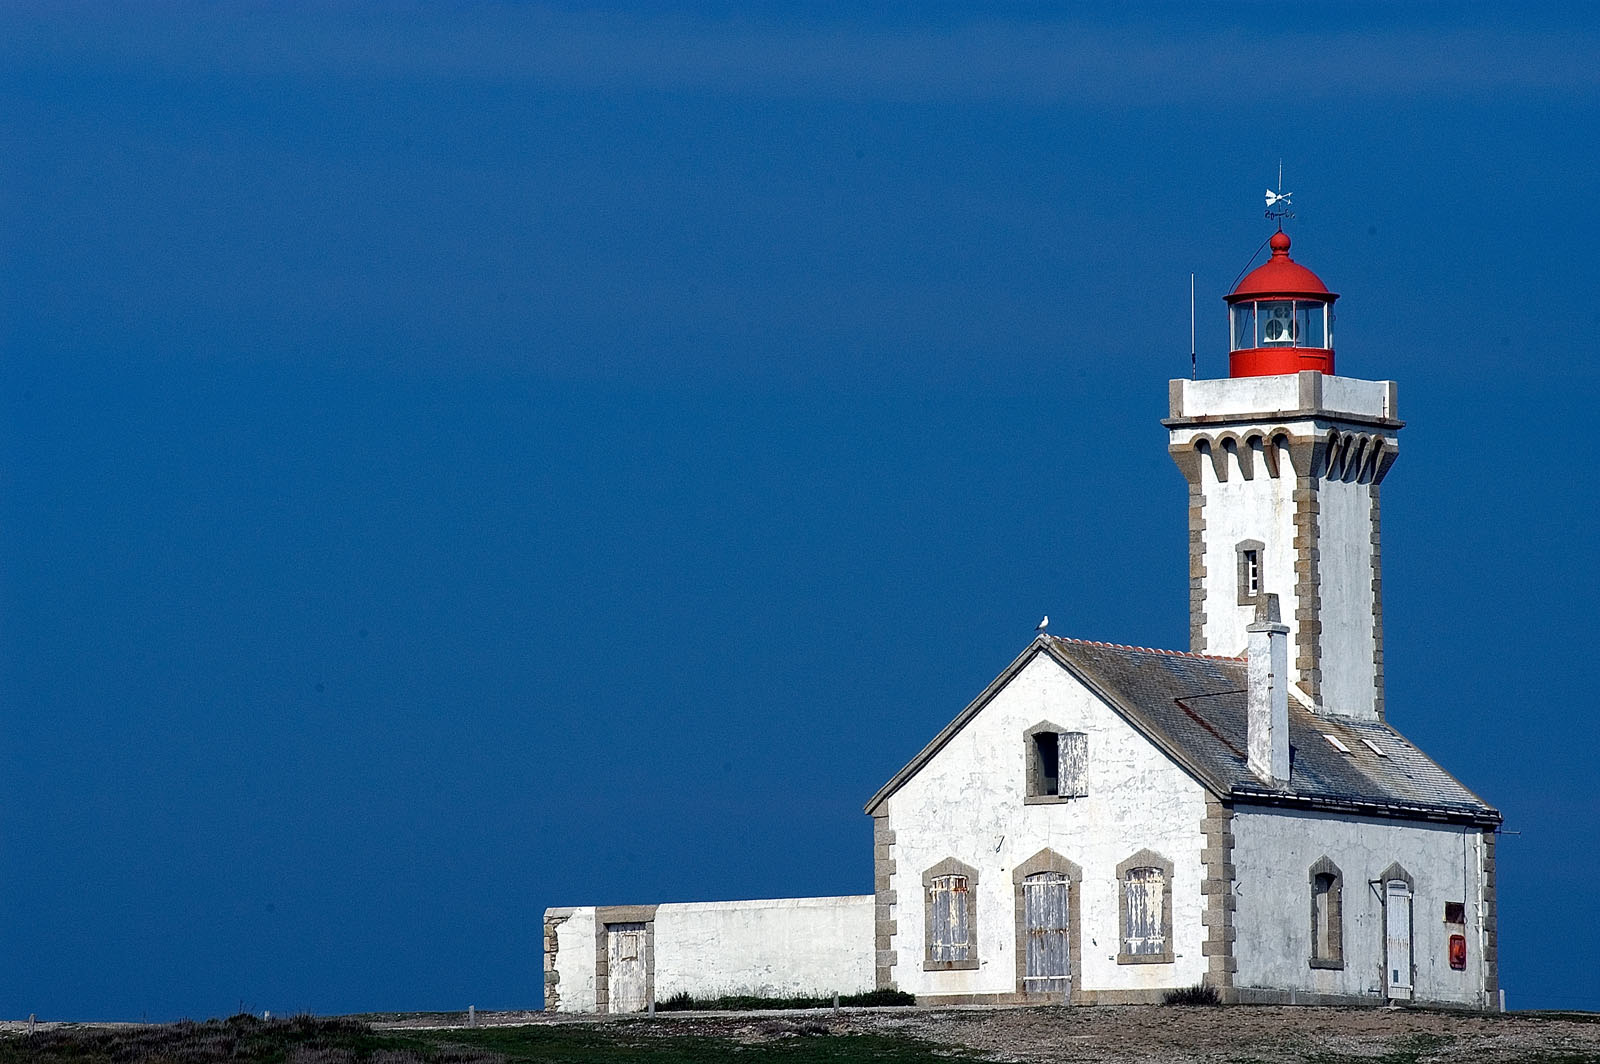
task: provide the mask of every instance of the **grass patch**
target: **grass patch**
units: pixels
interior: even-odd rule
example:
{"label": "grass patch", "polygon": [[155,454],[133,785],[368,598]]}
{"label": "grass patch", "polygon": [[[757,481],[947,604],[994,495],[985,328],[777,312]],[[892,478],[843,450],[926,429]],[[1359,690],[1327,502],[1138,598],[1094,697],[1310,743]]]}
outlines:
{"label": "grass patch", "polygon": [[1163,995],[1163,1003],[1167,1005],[1182,1006],[1220,1006],[1220,999],[1214,987],[1202,984],[1197,984],[1192,986],[1170,990]]}
{"label": "grass patch", "polygon": [[74,1027],[0,1036],[0,1064],[301,1064],[750,1064],[762,1060],[787,1064],[925,1064],[974,1059],[907,1036],[836,1034],[819,1020],[764,1019],[738,1026],[736,1036],[693,1035],[638,1020],[597,1024],[552,1024],[436,1030],[378,1030],[356,1020],[302,1017],[268,1021],[240,1015],[226,1020],[115,1028]]}
{"label": "grass patch", "polygon": [[[832,995],[820,996],[799,995],[780,997],[749,995],[725,995],[714,998],[697,998],[684,990],[656,1003],[657,1012],[678,1011],[731,1011],[813,1009],[832,1007],[834,999]],[[839,996],[839,1005],[846,1007],[892,1006],[910,1006],[915,1004],[915,996],[900,990],[887,989]]]}
{"label": "grass patch", "polygon": [[76,1027],[0,1036],[0,1064],[123,1064],[146,1061],[185,1064],[423,1064],[499,1064],[499,1060],[472,1049],[431,1044],[408,1034],[376,1031],[361,1022],[345,1018],[321,1019],[306,1016],[266,1021],[246,1014],[223,1020],[114,1028]]}
{"label": "grass patch", "polygon": [[[1417,1033],[1391,1042],[1382,1054],[1374,1057],[1370,1055],[1354,1056],[1341,1054],[1335,1055],[1315,1055],[1309,1058],[1314,1064],[1379,1064],[1416,1064],[1435,1057],[1453,1044],[1454,1039],[1426,1033]],[[1520,1057],[1518,1062],[1527,1061],[1535,1058]]]}

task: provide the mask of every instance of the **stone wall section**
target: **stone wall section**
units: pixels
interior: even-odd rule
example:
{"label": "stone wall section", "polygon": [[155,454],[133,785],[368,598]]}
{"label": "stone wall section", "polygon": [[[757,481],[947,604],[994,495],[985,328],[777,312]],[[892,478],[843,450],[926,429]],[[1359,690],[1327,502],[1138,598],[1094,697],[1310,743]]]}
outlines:
{"label": "stone wall section", "polygon": [[1206,813],[1201,825],[1204,842],[1202,857],[1204,872],[1201,887],[1204,905],[1202,919],[1206,932],[1201,951],[1208,961],[1204,983],[1214,989],[1224,1001],[1234,1001],[1233,990],[1237,962],[1234,956],[1236,899],[1234,894],[1235,870],[1233,862],[1233,811],[1231,805],[1209,795],[1206,800]]}
{"label": "stone wall section", "polygon": [[893,942],[898,929],[895,915],[898,894],[892,887],[893,876],[896,870],[896,863],[892,855],[895,842],[895,831],[890,827],[887,813],[881,810],[873,819],[874,840],[874,944],[875,986],[879,989],[894,989],[894,969],[898,958]]}
{"label": "stone wall section", "polygon": [[1195,654],[1207,652],[1206,625],[1206,589],[1204,491],[1201,472],[1202,454],[1191,446],[1174,445],[1168,448],[1170,455],[1186,479],[1188,486],[1188,538],[1190,617],[1190,651]]}
{"label": "stone wall section", "polygon": [[1498,955],[1498,916],[1496,864],[1496,847],[1497,837],[1493,829],[1485,830],[1482,837],[1483,886],[1482,891],[1483,902],[1481,918],[1486,1004],[1490,1010],[1499,1010]]}
{"label": "stone wall section", "polygon": [[557,936],[557,929],[570,918],[570,914],[554,915],[546,913],[544,921],[544,1009],[548,1012],[559,1011],[561,1007],[559,957],[559,944]]}
{"label": "stone wall section", "polygon": [[1380,548],[1380,495],[1379,482],[1375,479],[1370,486],[1371,540],[1371,570],[1373,605],[1374,708],[1379,721],[1386,719],[1383,626],[1381,559]]}
{"label": "stone wall section", "polygon": [[1326,442],[1320,437],[1291,439],[1290,449],[1296,480],[1293,496],[1294,505],[1296,597],[1295,630],[1296,651],[1295,670],[1301,688],[1314,704],[1321,704],[1321,574],[1319,536],[1320,516],[1319,483],[1325,463]]}

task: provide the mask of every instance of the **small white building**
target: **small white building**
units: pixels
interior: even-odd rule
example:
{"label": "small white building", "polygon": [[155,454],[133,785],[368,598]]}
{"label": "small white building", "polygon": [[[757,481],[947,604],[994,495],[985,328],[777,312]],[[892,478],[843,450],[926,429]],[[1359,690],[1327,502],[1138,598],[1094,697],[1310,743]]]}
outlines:
{"label": "small white building", "polygon": [[546,911],[546,1008],[630,1012],[671,993],[825,993],[896,987],[928,1003],[1155,1003],[1169,990],[1205,983],[1227,1001],[1340,1004],[1415,1001],[1483,1009],[1498,1008],[1494,834],[1501,816],[1388,725],[1384,700],[1379,489],[1397,454],[1396,385],[1334,375],[1332,292],[1290,256],[1288,235],[1274,233],[1271,258],[1230,293],[1230,377],[1170,383],[1169,451],[1189,483],[1190,648],[1180,653],[1041,635],[866,805],[874,821],[874,895],[861,897]]}

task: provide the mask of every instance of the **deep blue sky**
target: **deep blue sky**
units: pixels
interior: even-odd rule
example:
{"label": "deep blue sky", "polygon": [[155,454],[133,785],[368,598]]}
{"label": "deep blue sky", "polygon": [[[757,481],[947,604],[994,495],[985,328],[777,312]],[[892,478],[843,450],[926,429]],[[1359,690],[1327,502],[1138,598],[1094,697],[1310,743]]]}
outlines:
{"label": "deep blue sky", "polygon": [[0,7],[0,1017],[163,1018],[234,1012],[537,1006],[546,905],[870,892],[868,796],[1024,647],[1041,612],[1061,634],[1179,648],[1186,642],[1185,486],[1164,452],[1166,380],[1188,373],[1188,282],[1196,274],[1202,374],[1225,371],[1222,295],[1267,231],[1260,200],[1281,159],[1296,200],[1295,253],[1340,293],[1339,366],[1347,375],[1397,379],[1408,428],[1383,498],[1389,719],[1503,811],[1501,975],[1513,1006],[1600,1007],[1588,897],[1600,875],[1595,656],[1594,408],[1598,388],[1600,21],[1589,6],[1192,5],[1039,10],[1035,5],[511,5],[147,5],[121,16],[87,4]]}

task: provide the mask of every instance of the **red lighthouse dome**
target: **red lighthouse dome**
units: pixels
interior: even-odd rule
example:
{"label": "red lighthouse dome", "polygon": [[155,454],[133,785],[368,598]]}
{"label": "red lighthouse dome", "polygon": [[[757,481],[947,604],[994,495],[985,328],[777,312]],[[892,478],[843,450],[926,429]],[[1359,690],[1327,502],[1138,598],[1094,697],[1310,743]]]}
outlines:
{"label": "red lighthouse dome", "polygon": [[1276,375],[1311,370],[1334,374],[1333,323],[1332,305],[1339,296],[1329,291],[1315,273],[1289,258],[1290,238],[1280,230],[1270,238],[1271,259],[1245,276],[1232,293],[1224,298],[1230,307],[1230,377]]}

